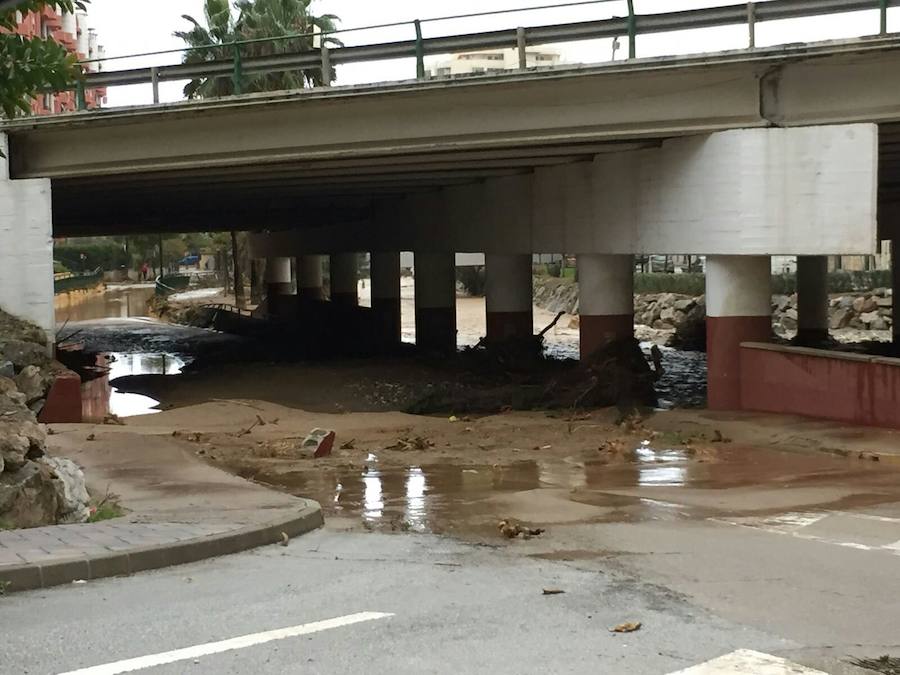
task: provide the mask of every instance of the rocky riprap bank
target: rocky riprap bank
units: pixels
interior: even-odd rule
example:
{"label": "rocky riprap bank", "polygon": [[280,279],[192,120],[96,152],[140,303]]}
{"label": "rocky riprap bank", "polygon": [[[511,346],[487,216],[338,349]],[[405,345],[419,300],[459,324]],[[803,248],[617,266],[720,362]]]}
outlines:
{"label": "rocky riprap bank", "polygon": [[[675,331],[674,344],[686,348],[698,348],[702,346],[702,336],[706,315],[705,296],[690,296],[673,293],[656,293],[635,295],[635,323],[657,329]],[[889,330],[892,325],[893,298],[891,289],[880,288],[867,292],[833,295],[829,301],[829,320],[831,330],[854,329],[862,331]],[[536,277],[534,285],[534,305],[553,312],[579,313],[579,292],[578,283],[550,277]],[[772,296],[773,328],[779,335],[790,336],[797,330],[797,294]]]}
{"label": "rocky riprap bank", "polygon": [[47,456],[46,429],[36,421],[48,390],[61,366],[50,358],[45,335],[40,329],[0,311],[0,529],[44,526],[64,522],[85,522],[89,517],[89,499],[82,470],[72,460]]}

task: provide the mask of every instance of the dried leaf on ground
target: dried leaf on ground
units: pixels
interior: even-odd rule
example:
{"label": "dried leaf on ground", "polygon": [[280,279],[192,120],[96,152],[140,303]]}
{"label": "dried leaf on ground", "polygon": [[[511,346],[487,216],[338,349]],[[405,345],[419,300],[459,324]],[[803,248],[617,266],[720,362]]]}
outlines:
{"label": "dried leaf on ground", "polygon": [[545,588],[542,592],[543,595],[555,595],[564,594],[565,592],[564,590],[558,589],[549,589]]}
{"label": "dried leaf on ground", "polygon": [[637,631],[641,629],[642,625],[640,622],[625,622],[614,627],[610,629],[611,632],[618,633],[629,633]]}

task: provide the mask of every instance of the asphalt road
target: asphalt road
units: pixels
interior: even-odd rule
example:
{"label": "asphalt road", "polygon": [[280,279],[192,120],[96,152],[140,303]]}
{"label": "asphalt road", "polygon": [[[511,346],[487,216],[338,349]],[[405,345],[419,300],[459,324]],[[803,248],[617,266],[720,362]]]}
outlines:
{"label": "asphalt road", "polygon": [[[392,535],[320,531],[279,546],[163,571],[0,598],[0,673],[68,673],[88,668],[87,675],[107,675],[161,660],[98,667],[152,654],[179,660],[139,671],[151,673],[593,673],[665,674],[741,649],[752,649],[822,667],[828,650],[814,640],[789,637],[777,615],[783,607],[765,608],[765,596],[740,620],[708,611],[710,588],[693,598],[660,581],[677,570],[645,567],[641,575],[627,558],[583,564],[521,555],[528,549],[471,545],[429,535]],[[722,534],[730,555],[744,558],[748,567],[764,568],[766,549],[790,541],[776,535],[712,523],[707,526]],[[715,546],[707,563],[691,560],[696,569],[690,580],[709,575],[709,584],[719,584],[723,605],[750,571],[716,569]],[[640,621],[644,625],[636,634],[613,634],[608,628],[626,621]],[[659,554],[645,560],[670,561],[679,545],[661,541]],[[796,608],[806,625],[817,625],[819,606]],[[875,609],[889,623],[896,604],[886,598]],[[796,540],[796,546],[821,547],[823,559],[835,553],[826,543]],[[755,559],[733,544],[742,536],[759,554]],[[251,634],[241,645],[215,643]],[[290,637],[269,632],[301,626]],[[883,556],[896,572],[900,556]],[[565,594],[544,596],[544,588],[562,589]],[[360,617],[364,611],[391,615],[378,618]],[[315,624],[333,618],[348,625]],[[171,652],[200,645],[208,646],[192,652]],[[859,577],[859,588],[868,587],[866,577]],[[825,672],[860,672],[830,668]],[[683,539],[690,547],[700,540]]]}

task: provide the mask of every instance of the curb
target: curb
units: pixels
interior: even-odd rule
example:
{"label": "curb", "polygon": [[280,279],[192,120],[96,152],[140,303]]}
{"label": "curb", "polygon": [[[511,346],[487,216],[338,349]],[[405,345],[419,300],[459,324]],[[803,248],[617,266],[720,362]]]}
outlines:
{"label": "curb", "polygon": [[117,576],[125,576],[141,572],[190,563],[240,552],[280,542],[282,533],[295,537],[322,527],[324,522],[321,506],[312,500],[306,500],[306,506],[296,514],[264,524],[248,526],[223,533],[173,543],[142,547],[106,555],[77,557],[43,564],[37,563],[0,567],[0,585],[5,585],[7,593],[47,588],[80,580],[85,581]]}

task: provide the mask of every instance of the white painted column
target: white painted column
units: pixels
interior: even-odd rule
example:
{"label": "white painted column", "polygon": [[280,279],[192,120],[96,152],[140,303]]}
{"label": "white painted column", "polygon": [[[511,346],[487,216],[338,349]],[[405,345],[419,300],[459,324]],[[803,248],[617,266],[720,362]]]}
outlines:
{"label": "white painted column", "polygon": [[8,166],[9,152],[6,135],[0,132],[0,149],[6,157],[0,157],[0,309],[37,325],[47,333],[50,346],[55,338],[54,289],[52,232],[51,183],[49,179],[10,180]]}
{"label": "white painted column", "polygon": [[707,260],[706,279],[708,379],[708,408],[719,410],[738,410],[741,406],[740,348],[741,342],[765,342],[771,338],[771,262],[769,256],[709,256]]}
{"label": "white painted column", "polygon": [[285,300],[291,295],[292,288],[291,279],[291,257],[276,256],[267,258],[265,274],[268,313],[273,316],[285,317],[290,313],[288,307],[289,301]]}
{"label": "white painted column", "polygon": [[485,258],[486,288],[485,286],[487,342],[501,342],[513,339],[525,339],[533,336],[533,259],[531,254],[510,255],[494,254],[486,254]]}
{"label": "white painted column", "polygon": [[331,255],[330,262],[330,295],[332,302],[347,306],[358,306],[358,254],[354,253],[340,253]]}
{"label": "white painted column", "polygon": [[428,253],[416,252],[414,262],[416,326],[416,344],[421,350],[445,353],[454,353],[456,349],[456,291],[455,256],[454,252],[442,253]]}
{"label": "white painted column", "polygon": [[376,339],[382,346],[387,347],[399,344],[401,340],[401,304],[400,281],[400,252],[383,252],[377,251],[370,254],[370,268],[372,301],[371,306],[376,318]]}
{"label": "white painted column", "polygon": [[634,337],[634,257],[630,255],[579,254],[577,258],[579,290],[580,338],[581,359],[587,359],[599,348],[610,342]]}
{"label": "white painted column", "polygon": [[815,345],[825,343],[829,336],[827,279],[828,261],[827,256],[797,256],[798,325],[797,342],[804,345]]}
{"label": "white painted column", "polygon": [[323,265],[322,256],[318,255],[301,255],[297,257],[297,272],[298,294],[301,300],[314,300],[312,301],[324,300],[323,279]]}

